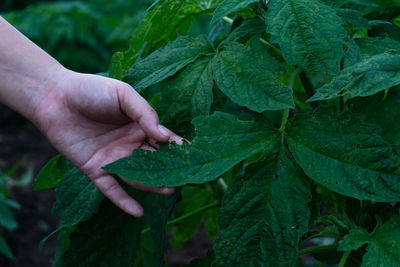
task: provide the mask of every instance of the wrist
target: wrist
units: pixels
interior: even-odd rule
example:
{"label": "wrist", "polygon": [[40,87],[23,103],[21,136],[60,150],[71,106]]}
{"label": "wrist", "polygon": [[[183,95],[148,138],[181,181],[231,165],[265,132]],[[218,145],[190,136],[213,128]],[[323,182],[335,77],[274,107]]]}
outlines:
{"label": "wrist", "polygon": [[66,85],[70,84],[76,74],[75,72],[67,69],[60,65],[60,68],[56,68],[48,72],[43,73],[42,77],[38,77],[34,83],[35,90],[31,90],[32,94],[28,108],[20,113],[33,122],[39,129],[44,130],[47,124],[51,124],[52,118],[61,113],[62,106],[65,102],[66,89]]}

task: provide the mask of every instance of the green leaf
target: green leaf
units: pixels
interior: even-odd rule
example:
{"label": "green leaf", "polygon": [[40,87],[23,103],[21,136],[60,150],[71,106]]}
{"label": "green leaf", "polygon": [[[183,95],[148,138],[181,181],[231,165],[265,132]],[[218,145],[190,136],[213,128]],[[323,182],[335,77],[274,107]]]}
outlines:
{"label": "green leaf", "polygon": [[355,31],[359,30],[361,31],[367,28],[369,28],[369,25],[368,20],[363,17],[363,13],[360,12],[356,10],[340,8],[335,8],[336,13],[342,20],[345,25],[346,29],[349,29]]}
{"label": "green leaf", "polygon": [[400,266],[400,250],[398,249],[400,237],[400,216],[394,216],[382,226],[379,226],[370,234],[364,230],[360,229],[351,230],[350,234],[345,237],[344,241],[340,245],[338,249],[344,251],[355,250],[365,243],[368,243],[367,252],[363,257],[362,263],[361,267],[374,266],[383,266],[391,267]]}
{"label": "green leaf", "polygon": [[268,156],[268,160],[256,163],[247,168],[245,174],[234,181],[232,188],[223,201],[220,213],[219,222],[221,229],[221,236],[217,239],[215,247],[216,255],[215,266],[241,266],[245,262],[247,266],[295,266],[298,258],[298,244],[301,236],[307,232],[310,213],[307,203],[311,200],[311,189],[310,184],[301,169],[297,166],[287,150],[283,147]]}
{"label": "green leaf", "polygon": [[259,112],[267,110],[276,110],[293,107],[292,89],[278,83],[278,79],[283,70],[279,64],[272,56],[267,53],[267,50],[260,41],[256,38],[249,42],[247,48],[239,43],[233,42],[223,42],[223,49],[215,56],[212,63],[214,78],[218,86],[231,100],[240,105],[245,106],[252,110]]}
{"label": "green leaf", "polygon": [[388,53],[392,54],[396,53],[400,54],[400,42],[388,38],[380,39],[367,37],[369,38],[363,38],[355,39],[356,42],[363,54],[370,56],[378,55],[379,54]]}
{"label": "green leaf", "polygon": [[[148,218],[138,219],[125,213],[108,200],[106,198],[100,206],[99,211],[89,220],[80,224],[70,236],[70,245],[68,250],[61,256],[61,266],[100,266],[104,267],[125,266],[133,266],[136,254],[140,247],[140,241],[141,231],[145,223]],[[154,195],[138,192],[134,196],[145,208],[151,206]]]}
{"label": "green leaf", "polygon": [[400,116],[400,87],[395,87],[390,90],[386,97],[384,96],[383,92],[380,94],[365,98],[356,98],[351,100],[348,105],[352,111],[363,114],[367,117],[370,122],[377,124],[382,127],[382,136],[392,147],[395,152],[400,156],[400,124],[394,123]]}
{"label": "green leaf", "polygon": [[151,236],[153,240],[153,259],[155,263],[153,266],[166,266],[165,259],[165,251],[167,240],[167,222],[170,215],[174,207],[180,196],[180,190],[177,190],[173,195],[169,197],[160,195],[154,195],[155,200],[152,208],[149,213],[151,220],[150,224],[151,230]]}
{"label": "green leaf", "polygon": [[56,194],[57,200],[53,208],[53,215],[61,217],[62,226],[74,226],[81,222],[89,219],[97,210],[104,197],[89,179],[76,168],[71,168],[66,172],[65,176],[56,189]]}
{"label": "green leaf", "polygon": [[109,69],[110,77],[122,80],[139,57],[142,52],[145,56],[155,48],[157,48],[169,41],[175,40],[177,36],[186,34],[189,29],[190,23],[193,19],[195,14],[199,14],[210,10],[221,1],[209,0],[194,0],[186,1],[167,0],[163,1],[158,1],[153,7],[133,33],[129,49],[124,52],[119,52],[115,53],[112,59],[111,65]]}
{"label": "green leaf", "polygon": [[369,37],[389,38],[395,40],[400,41],[400,28],[396,25],[391,22],[383,20],[384,21],[380,20],[376,21],[370,21],[371,28],[368,32]]}
{"label": "green leaf", "polygon": [[310,178],[336,192],[348,196],[363,200],[373,199],[382,202],[400,201],[400,180],[399,159],[386,142],[381,138],[381,130],[379,126],[365,122],[364,118],[355,114],[335,114],[328,110],[319,110],[314,113],[309,110],[298,112],[288,127],[287,139],[290,150],[299,164]]}
{"label": "green leaf", "polygon": [[219,4],[214,13],[212,19],[211,24],[214,24],[223,18],[231,13],[240,9],[245,8],[249,5],[253,3],[259,2],[259,0],[224,0],[223,2]]}
{"label": "green leaf", "polygon": [[370,238],[369,234],[366,230],[359,228],[355,228],[351,230],[350,230],[349,234],[344,237],[344,240],[340,244],[338,248],[339,251],[343,251],[356,250],[364,245],[368,242]]}
{"label": "green leaf", "polygon": [[[369,13],[367,12],[375,11],[380,9],[380,5],[374,0],[361,0],[363,1],[357,0],[346,0],[345,6],[346,8],[353,9],[360,11],[364,13]],[[329,0],[332,1],[334,0]]]}
{"label": "green leaf", "polygon": [[264,21],[260,19],[249,19],[244,21],[241,25],[234,29],[229,35],[223,42],[230,42],[235,41],[240,43],[241,39],[247,38],[246,41],[251,37],[256,35],[260,35],[264,33],[265,33],[265,31],[266,25]]}
{"label": "green leaf", "polygon": [[180,129],[182,124],[190,124],[191,119],[200,115],[209,115],[213,99],[213,86],[212,71],[209,56],[198,60],[188,66],[165,85],[166,89],[161,90],[162,95],[161,100],[156,107],[162,124],[175,129]]}
{"label": "green leaf", "polygon": [[400,4],[394,4],[396,3],[392,4],[391,4],[380,6],[372,10],[373,12],[370,13],[365,16],[370,20],[385,20],[389,21],[399,16],[400,12]]}
{"label": "green leaf", "polygon": [[149,239],[151,248],[153,252],[152,266],[165,266],[164,257],[164,250],[166,242],[166,225],[168,217],[180,194],[179,190],[172,196],[164,196],[142,192],[127,186],[124,186],[127,192],[144,207],[145,211],[144,217],[139,219],[127,214],[122,211],[107,199],[102,202],[98,212],[93,217],[77,226],[70,236],[70,243],[66,251],[61,257],[60,266],[108,266],[112,267],[117,266],[133,266],[136,255],[140,249],[141,243],[142,230],[145,226],[150,224],[151,228],[151,236],[153,240]]}
{"label": "green leaf", "polygon": [[13,261],[15,261],[15,257],[12,252],[3,236],[1,232],[0,233],[0,255],[2,254],[6,256],[8,258]]}
{"label": "green leaf", "polygon": [[11,208],[19,208],[19,204],[13,201],[8,199],[0,193],[0,215],[1,213],[0,220],[0,226],[1,226],[9,230],[15,230],[18,226],[18,224],[15,219],[14,216],[13,212]]}
{"label": "green leaf", "polygon": [[67,160],[60,155],[58,155],[53,158],[42,168],[34,182],[34,186],[35,190],[45,189],[52,188],[58,185],[61,180],[62,180],[64,176],[66,171],[72,166]]}
{"label": "green leaf", "polygon": [[270,0],[268,11],[266,15],[267,31],[272,34],[271,42],[279,44],[283,52],[284,57],[289,64],[296,65],[318,72],[335,73],[339,72],[340,61],[343,55],[343,40],[346,36],[346,31],[341,27],[342,21],[336,14],[335,10],[317,0],[289,0],[285,1],[277,0]]}
{"label": "green leaf", "polygon": [[148,87],[161,81],[173,75],[190,63],[194,62],[198,57],[209,53],[213,53],[213,47],[203,34],[198,37],[194,38],[189,36],[180,37],[174,41],[154,52],[147,57],[141,60],[138,60],[129,72],[126,79],[138,90]]}
{"label": "green leaf", "polygon": [[350,98],[360,96],[367,96],[372,95],[400,84],[400,55],[382,54],[378,54],[362,61],[362,62],[346,68],[328,84],[321,87],[312,97],[307,100],[308,102],[322,100],[327,100],[339,97],[340,96],[346,96]]}
{"label": "green leaf", "polygon": [[274,129],[267,125],[253,121],[240,121],[235,116],[225,113],[218,112],[212,115],[198,117],[193,120],[197,135],[190,145],[186,143],[179,145],[175,143],[161,145],[161,148],[157,151],[135,150],[131,156],[119,160],[104,167],[106,171],[117,174],[127,179],[136,183],[142,183],[148,186],[156,187],[161,186],[180,186],[189,183],[203,183],[215,179],[241,161],[267,148],[270,144],[272,138],[278,134]]}

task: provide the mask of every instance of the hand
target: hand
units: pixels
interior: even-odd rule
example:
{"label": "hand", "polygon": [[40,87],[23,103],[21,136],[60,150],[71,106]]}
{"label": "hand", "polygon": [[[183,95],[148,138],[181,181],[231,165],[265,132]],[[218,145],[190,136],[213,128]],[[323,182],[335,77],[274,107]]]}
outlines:
{"label": "hand", "polygon": [[[181,138],[159,124],[158,116],[148,103],[129,85],[121,81],[94,75],[76,73],[63,69],[56,85],[46,90],[34,110],[33,120],[56,149],[68,159],[92,181],[99,190],[121,209],[134,216],[139,217],[143,216],[143,208],[123,190],[115,178],[101,169],[101,167],[118,159],[130,155],[134,149],[140,148],[145,149],[153,149],[157,147],[156,142],[174,141],[181,144]],[[139,184],[132,183],[122,178],[125,182],[138,189],[150,192],[165,194],[173,194],[174,188],[152,188]],[[143,143],[146,141],[153,146],[148,146]]]}

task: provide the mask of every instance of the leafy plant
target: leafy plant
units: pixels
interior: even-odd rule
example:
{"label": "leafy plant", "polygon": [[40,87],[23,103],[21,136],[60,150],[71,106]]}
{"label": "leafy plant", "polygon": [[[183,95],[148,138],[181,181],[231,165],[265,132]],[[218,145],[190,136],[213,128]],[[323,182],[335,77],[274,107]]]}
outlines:
{"label": "leafy plant", "polygon": [[[397,35],[400,31],[392,11],[400,8],[396,1],[309,0],[225,1],[187,1],[165,0],[155,3],[133,35],[129,50],[114,55],[109,72],[109,76],[127,81],[151,102],[160,115],[162,123],[191,140],[183,144],[162,144],[158,151],[135,150],[131,156],[105,166],[105,170],[134,182],[152,186],[174,186],[180,188],[171,198],[127,189],[145,208],[145,216],[139,220],[129,217],[101,196],[95,187],[78,171],[73,168],[61,157],[54,159],[41,173],[36,183],[38,188],[57,186],[57,202],[53,210],[62,220],[56,266],[147,266],[166,266],[164,255],[167,229],[175,235],[171,243],[177,248],[194,232],[202,220],[207,221],[207,229],[215,243],[214,250],[201,262],[193,262],[193,266],[263,266],[294,266],[302,264],[304,254],[310,254],[321,263],[338,264],[342,266],[399,266],[400,224],[399,210],[400,190],[400,129],[396,121],[400,115],[400,44]],[[186,36],[194,16],[208,14],[213,27],[208,35]],[[218,229],[214,221],[218,210]],[[193,188],[185,184],[203,184]]]}
{"label": "leafy plant", "polygon": [[113,52],[121,50],[129,39],[134,29],[145,15],[146,10],[150,5],[152,1],[146,0],[129,1],[123,0],[114,1],[96,0],[88,1],[66,1],[46,2],[28,6],[23,10],[13,11],[2,14],[10,23],[67,67],[77,71],[88,72],[104,72],[106,69]]}
{"label": "leafy plant", "polygon": [[0,254],[1,254],[7,257],[14,262],[15,257],[7,244],[3,231],[6,230],[10,231],[15,230],[18,226],[18,224],[14,218],[13,209],[18,209],[20,204],[8,198],[10,192],[6,183],[7,178],[0,170],[0,215],[1,213],[0,220]]}

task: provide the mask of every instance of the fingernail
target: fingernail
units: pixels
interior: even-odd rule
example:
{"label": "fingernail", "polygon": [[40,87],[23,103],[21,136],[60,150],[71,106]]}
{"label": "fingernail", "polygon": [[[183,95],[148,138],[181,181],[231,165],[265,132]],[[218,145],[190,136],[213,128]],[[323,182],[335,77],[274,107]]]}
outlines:
{"label": "fingernail", "polygon": [[130,214],[135,217],[139,217],[139,218],[143,216],[143,211],[140,209],[135,208],[137,207],[129,206],[127,209],[129,213]]}
{"label": "fingernail", "polygon": [[158,128],[161,133],[165,136],[170,136],[167,129],[163,126],[162,125],[158,125]]}
{"label": "fingernail", "polygon": [[163,194],[168,194],[166,195],[172,194],[176,191],[175,190],[174,188],[162,188],[162,190],[161,190]]}

